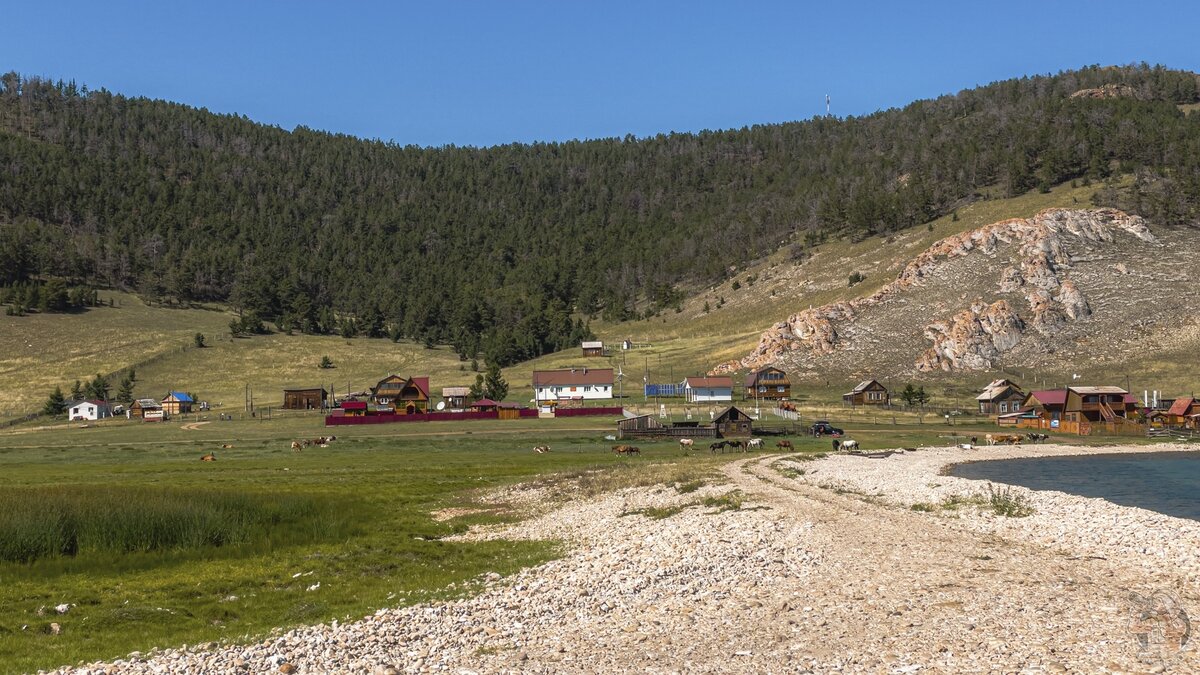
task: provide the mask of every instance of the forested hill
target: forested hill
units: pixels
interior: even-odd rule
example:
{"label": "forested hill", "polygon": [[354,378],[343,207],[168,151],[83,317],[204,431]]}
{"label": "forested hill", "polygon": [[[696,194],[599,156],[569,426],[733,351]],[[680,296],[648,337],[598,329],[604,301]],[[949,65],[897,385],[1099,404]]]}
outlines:
{"label": "forested hill", "polygon": [[[621,318],[678,303],[678,285],[720,279],[730,268],[789,244],[801,250],[827,236],[869,234],[910,227],[953,209],[991,186],[1013,194],[1073,179],[1099,180],[1116,171],[1139,175],[1132,190],[1101,192],[1106,201],[1166,223],[1194,223],[1200,213],[1200,115],[1184,115],[1177,105],[1198,101],[1196,75],[1133,65],[1011,80],[859,118],[829,118],[716,132],[480,148],[398,146],[298,128],[290,132],[241,117],[10,74],[0,77],[0,286],[49,278],[134,289],[147,296],[222,301],[286,327],[309,331],[353,330],[455,344],[463,354],[482,352],[503,365],[571,344],[587,331],[575,313]],[[1104,86],[1116,97],[1071,97],[1076,91]]]}

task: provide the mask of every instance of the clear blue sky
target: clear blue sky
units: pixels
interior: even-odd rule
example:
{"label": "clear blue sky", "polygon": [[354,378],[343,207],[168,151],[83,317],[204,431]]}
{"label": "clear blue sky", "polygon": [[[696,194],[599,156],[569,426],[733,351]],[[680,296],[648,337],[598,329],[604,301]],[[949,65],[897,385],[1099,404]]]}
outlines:
{"label": "clear blue sky", "polygon": [[0,71],[11,70],[239,114],[290,130],[298,125],[415,145],[479,145],[725,128],[802,119],[824,112],[824,94],[831,94],[835,116],[862,114],[998,80],[1095,64],[1156,63],[1200,71],[1195,29],[1200,26],[1200,3],[1148,1],[882,2],[573,2],[344,2],[42,2],[13,0],[0,9]]}

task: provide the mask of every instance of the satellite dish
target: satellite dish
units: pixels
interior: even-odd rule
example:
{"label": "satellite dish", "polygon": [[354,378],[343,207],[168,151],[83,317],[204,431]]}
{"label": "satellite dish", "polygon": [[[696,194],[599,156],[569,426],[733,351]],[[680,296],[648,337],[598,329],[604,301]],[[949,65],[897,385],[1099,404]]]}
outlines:
{"label": "satellite dish", "polygon": [[436,406],[436,410],[441,411],[445,409],[445,405],[446,405],[444,401],[439,401]]}

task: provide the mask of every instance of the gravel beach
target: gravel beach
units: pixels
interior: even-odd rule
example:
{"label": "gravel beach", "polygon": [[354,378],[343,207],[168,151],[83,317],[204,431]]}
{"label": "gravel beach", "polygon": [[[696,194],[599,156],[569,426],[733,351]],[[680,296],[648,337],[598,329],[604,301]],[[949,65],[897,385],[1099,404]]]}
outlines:
{"label": "gravel beach", "polygon": [[[776,455],[745,456],[725,466],[722,479],[683,495],[673,487],[637,488],[570,502],[518,524],[474,532],[466,536],[553,539],[567,542],[565,557],[508,577],[485,576],[479,592],[465,599],[382,610],[357,622],[299,628],[250,645],[193,647],[57,671],[64,673],[368,673],[413,672],[482,673],[866,672],[875,673],[1024,672],[1200,672],[1200,662],[1190,641],[1179,649],[1181,611],[1199,611],[1200,524],[1059,493],[1019,491],[1035,513],[1021,519],[998,516],[969,498],[984,491],[982,483],[941,475],[953,463],[993,458],[1186,448],[1088,448],[1028,446],[964,450],[928,449],[876,459],[838,455],[808,462]],[[957,508],[911,509],[959,501]]]}

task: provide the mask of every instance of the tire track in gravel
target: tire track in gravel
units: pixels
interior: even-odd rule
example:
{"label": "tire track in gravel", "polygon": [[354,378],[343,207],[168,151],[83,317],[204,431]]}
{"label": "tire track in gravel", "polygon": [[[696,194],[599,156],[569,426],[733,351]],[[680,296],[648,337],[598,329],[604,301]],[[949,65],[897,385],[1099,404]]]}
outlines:
{"label": "tire track in gravel", "polygon": [[805,638],[792,647],[812,656],[816,671],[832,668],[885,672],[921,665],[920,672],[1013,671],[1145,672],[1157,665],[1191,664],[1186,669],[1197,672],[1193,651],[1171,655],[1178,663],[1162,664],[1139,659],[1136,640],[1130,629],[1133,609],[1128,592],[1145,582],[1137,572],[1106,560],[1071,560],[1065,552],[973,531],[947,518],[890,507],[788,479],[771,465],[785,459],[776,455],[733,462],[723,469],[730,481],[752,499],[814,524],[809,544],[819,561],[808,580],[812,594],[805,608],[788,607],[788,622],[795,621]]}

